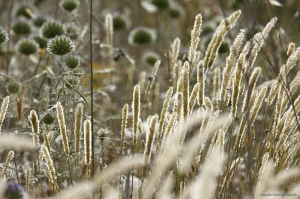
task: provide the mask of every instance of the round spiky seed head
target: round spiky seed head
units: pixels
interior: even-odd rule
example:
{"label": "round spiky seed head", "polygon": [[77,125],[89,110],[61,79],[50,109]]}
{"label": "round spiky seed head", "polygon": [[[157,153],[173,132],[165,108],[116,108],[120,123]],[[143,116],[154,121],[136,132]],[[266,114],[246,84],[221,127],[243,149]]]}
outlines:
{"label": "round spiky seed head", "polygon": [[25,4],[20,4],[22,5],[16,6],[16,9],[14,11],[15,16],[17,17],[21,17],[22,16],[28,18],[26,19],[30,19],[34,17],[35,13],[34,8],[31,8],[33,7]]}
{"label": "round spiky seed head", "polygon": [[65,34],[65,29],[63,25],[60,22],[56,21],[48,21],[50,22],[45,22],[41,28],[41,30],[40,28],[41,33],[40,35],[46,38],[50,39],[55,37],[61,35]]}
{"label": "round spiky seed head", "polygon": [[27,56],[33,54],[37,52],[39,48],[37,42],[31,39],[23,39],[19,41],[16,46],[16,51],[22,54]]}
{"label": "round spiky seed head", "polygon": [[67,59],[66,57],[64,61],[67,67],[71,69],[75,69],[76,68],[80,65],[80,61],[78,57],[79,56],[71,55],[67,57]]}
{"label": "round spiky seed head", "polygon": [[69,12],[71,12],[77,8],[79,4],[79,1],[77,0],[63,0],[60,4],[61,8],[66,11]]}
{"label": "round spiky seed head", "polygon": [[151,51],[147,52],[143,55],[142,59],[143,61],[143,62],[152,66],[156,63],[156,61],[160,60],[160,56],[156,53]]}
{"label": "round spiky seed head", "polygon": [[40,35],[35,35],[31,37],[39,44],[39,48],[44,49],[48,46],[47,45],[48,40],[44,38],[39,36]]}
{"label": "round spiky seed head", "polygon": [[5,28],[0,27],[0,44],[6,42],[8,39],[8,35],[6,31],[6,30],[3,29]]}
{"label": "round spiky seed head", "polygon": [[50,113],[47,113],[44,117],[42,121],[43,121],[43,123],[47,124],[51,124],[55,121],[55,117]]}
{"label": "round spiky seed head", "polygon": [[176,19],[184,15],[184,10],[182,6],[174,2],[173,1],[170,5],[170,7],[168,9],[168,13],[170,17],[170,18],[175,19]]}
{"label": "round spiky seed head", "polygon": [[21,86],[20,83],[13,81],[11,81],[6,85],[6,89],[9,94],[17,94],[20,90]]}
{"label": "round spiky seed head", "polygon": [[37,17],[33,20],[33,22],[34,26],[39,27],[41,27],[47,20],[47,18],[43,16],[39,16]]}
{"label": "round spiky seed head", "polygon": [[57,36],[49,41],[47,44],[47,51],[53,54],[62,56],[63,55],[70,53],[73,49],[74,51],[75,46],[73,42],[69,37],[62,35],[61,36]]}
{"label": "round spiky seed head", "polygon": [[73,78],[66,78],[65,82],[65,86],[70,89],[78,85],[79,81],[77,79]]}
{"label": "round spiky seed head", "polygon": [[129,44],[134,45],[143,45],[152,43],[156,39],[156,35],[154,31],[154,30],[151,29],[146,27],[138,27],[136,28],[135,28],[130,32],[128,40],[129,40]]}
{"label": "round spiky seed head", "polygon": [[78,26],[75,23],[71,22],[73,23],[69,23],[65,25],[66,27],[66,35],[70,37],[73,40],[77,39],[79,35],[80,30]]}
{"label": "round spiky seed head", "polygon": [[169,6],[169,0],[152,0],[151,3],[156,6],[159,10],[163,10],[168,8]]}
{"label": "round spiky seed head", "polygon": [[25,21],[21,20],[18,20],[14,22],[12,26],[12,28],[13,32],[17,35],[27,35],[31,33],[31,27],[29,23]]}
{"label": "round spiky seed head", "polygon": [[26,195],[26,194],[24,190],[20,184],[12,182],[6,182],[6,184],[3,191],[3,195],[4,199],[22,199],[27,198]]}
{"label": "round spiky seed head", "polygon": [[114,15],[113,18],[113,30],[116,31],[128,29],[131,25],[131,23],[129,19],[129,18],[124,15]]}

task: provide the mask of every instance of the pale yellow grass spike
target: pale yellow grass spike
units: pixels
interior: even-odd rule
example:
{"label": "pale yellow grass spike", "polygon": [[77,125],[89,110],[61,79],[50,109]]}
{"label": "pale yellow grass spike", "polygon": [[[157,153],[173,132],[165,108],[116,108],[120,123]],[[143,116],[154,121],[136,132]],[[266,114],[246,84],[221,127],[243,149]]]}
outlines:
{"label": "pale yellow grass spike", "polygon": [[193,89],[189,98],[189,106],[190,114],[192,114],[193,110],[195,104],[197,99],[198,99],[200,87],[200,83],[196,83],[193,88]]}
{"label": "pale yellow grass spike", "polygon": [[218,95],[220,88],[220,75],[221,71],[219,67],[218,67],[216,68],[215,68],[214,72],[213,87],[214,85],[213,94],[213,103],[215,107],[218,107],[219,103]]}
{"label": "pale yellow grass spike", "polygon": [[256,67],[252,73],[250,78],[246,94],[244,100],[242,110],[242,112],[246,112],[248,108],[249,103],[248,100],[248,96],[249,94],[249,99],[250,99],[252,95],[252,91],[253,91],[256,85],[256,83],[261,72],[261,68],[260,67]]}
{"label": "pale yellow grass spike", "polygon": [[241,11],[239,10],[235,12],[227,18],[222,21],[221,22],[219,26],[213,35],[213,36],[210,43],[209,44],[205,54],[204,63],[204,68],[207,69],[211,68],[217,56],[220,46],[223,41],[225,36],[229,30],[235,26],[235,23],[241,14]]}
{"label": "pale yellow grass spike", "polygon": [[84,145],[85,159],[85,163],[86,165],[90,165],[92,156],[92,139],[93,139],[92,137],[91,124],[90,120],[85,120],[84,123]]}
{"label": "pale yellow grass spike", "polygon": [[200,61],[197,66],[197,83],[201,84],[200,85],[199,90],[199,95],[198,99],[199,103],[200,106],[204,105],[204,98],[205,84],[206,74],[203,66],[203,62],[201,61]]}
{"label": "pale yellow grass spike", "polygon": [[291,42],[288,47],[287,53],[287,57],[291,57],[289,56],[294,52],[295,48],[295,43]]}
{"label": "pale yellow grass spike", "polygon": [[257,116],[259,110],[265,97],[267,91],[267,87],[262,87],[259,92],[257,96],[255,98],[254,104],[251,108],[250,113],[250,124],[252,124]]}
{"label": "pale yellow grass spike", "polygon": [[7,97],[5,97],[2,103],[2,105],[0,111],[0,136],[1,134],[1,130],[2,124],[5,118],[6,113],[9,103],[9,99],[10,99],[8,95]]}
{"label": "pale yellow grass spike", "polygon": [[173,92],[173,87],[170,87],[167,92],[166,97],[166,99],[164,101],[163,106],[160,117],[159,124],[157,139],[157,143],[156,148],[158,150],[160,146],[161,139],[163,131],[163,129],[165,121],[166,114],[169,107],[169,106]]}
{"label": "pale yellow grass spike", "polygon": [[39,131],[39,122],[38,117],[35,110],[31,110],[29,115],[28,118],[30,120],[33,134],[33,138],[34,146],[36,146],[37,147],[39,143],[39,137],[38,139]]}
{"label": "pale yellow grass spike", "polygon": [[140,89],[139,85],[137,85],[134,87],[133,98],[132,106],[133,118],[133,122],[132,120],[133,126],[133,147],[135,147],[137,140],[137,136],[138,124],[140,116]]}
{"label": "pale yellow grass spike", "polygon": [[233,91],[231,99],[232,103],[231,108],[231,112],[234,117],[236,117],[237,113],[238,105],[238,99],[242,92],[241,82],[243,75],[243,68],[247,54],[248,54],[251,47],[250,42],[247,42],[244,47],[237,61],[237,64],[234,71],[234,76],[232,86],[232,91]]}
{"label": "pale yellow grass spike", "polygon": [[82,131],[81,133],[82,123],[83,107],[83,105],[82,104],[78,104],[76,109],[75,116],[74,132],[75,140],[75,151],[76,155],[78,155],[80,148],[80,142]]}
{"label": "pale yellow grass spike", "polygon": [[121,136],[120,147],[120,154],[122,154],[124,143],[125,137],[125,133],[127,124],[128,114],[128,106],[129,108],[128,104],[125,104],[122,110],[122,119],[121,130],[121,134],[120,138]]}
{"label": "pale yellow grass spike", "polygon": [[176,83],[176,73],[177,61],[179,53],[181,41],[180,42],[180,38],[176,38],[173,42],[172,44],[171,59],[171,67],[170,65],[171,71],[170,70],[171,74],[171,83],[172,81],[174,86]]}
{"label": "pale yellow grass spike", "polygon": [[198,14],[195,18],[193,29],[191,32],[191,44],[190,46],[188,58],[191,63],[195,62],[196,58],[196,53],[198,46],[199,40],[200,42],[200,37],[202,22],[202,15],[200,14]]}
{"label": "pale yellow grass spike", "polygon": [[226,90],[230,80],[232,77],[232,72],[233,68],[235,65],[236,60],[238,56],[239,51],[242,44],[245,32],[245,30],[241,28],[240,32],[235,39],[233,44],[230,49],[230,53],[226,59],[226,65],[222,74],[222,79],[221,88],[219,96],[219,100],[225,102],[226,102],[226,94],[227,90]]}
{"label": "pale yellow grass spike", "polygon": [[269,33],[275,25],[277,21],[277,18],[275,17],[273,18],[272,18],[270,22],[268,22],[264,29],[260,32],[254,35],[253,40],[252,38],[251,43],[255,43],[254,44],[251,50],[247,64],[245,68],[245,73],[248,74],[250,70],[253,66],[259,52],[265,41],[265,40]]}
{"label": "pale yellow grass spike", "polygon": [[69,148],[69,144],[67,134],[66,126],[64,116],[63,108],[60,102],[57,102],[56,108],[57,110],[57,115],[60,131],[62,138],[63,142],[63,146],[65,154],[68,156],[70,153]]}
{"label": "pale yellow grass spike", "polygon": [[113,21],[112,16],[111,14],[107,14],[105,17],[105,21],[106,35],[107,44],[112,47],[113,45]]}
{"label": "pale yellow grass spike", "polygon": [[149,131],[147,136],[145,148],[144,155],[144,164],[146,165],[150,163],[151,159],[151,153],[154,140],[155,136],[157,120],[158,120],[158,115],[154,115],[151,119],[149,127]]}
{"label": "pale yellow grass spike", "polygon": [[1,176],[1,178],[2,180],[5,175],[7,171],[7,169],[10,163],[14,156],[14,151],[10,150],[12,151],[9,151],[7,156],[3,170]]}
{"label": "pale yellow grass spike", "polygon": [[190,67],[189,62],[186,61],[184,64],[182,71],[182,84],[183,104],[183,118],[186,120],[189,114],[189,73]]}
{"label": "pale yellow grass spike", "polygon": [[258,178],[255,188],[255,192],[254,196],[257,197],[258,197],[267,190],[268,186],[269,188],[270,180],[268,179],[271,179],[273,175],[273,171],[274,167],[272,162],[270,161],[269,160],[269,154],[267,153],[263,156],[262,161],[262,163],[259,171]]}

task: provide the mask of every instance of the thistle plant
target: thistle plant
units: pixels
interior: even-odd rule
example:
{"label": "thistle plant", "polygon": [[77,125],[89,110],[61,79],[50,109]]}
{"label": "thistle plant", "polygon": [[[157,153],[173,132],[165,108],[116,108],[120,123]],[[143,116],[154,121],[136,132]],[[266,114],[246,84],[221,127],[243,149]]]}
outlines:
{"label": "thistle plant", "polygon": [[57,36],[49,41],[47,44],[47,51],[53,54],[61,56],[70,53],[73,49],[74,51],[75,46],[73,42],[70,38],[63,35],[64,36]]}
{"label": "thistle plant", "polygon": [[24,40],[20,40],[16,45],[16,51],[19,52],[19,53],[27,56],[35,53],[38,51],[39,47],[38,43],[31,39],[22,39]]}
{"label": "thistle plant", "polygon": [[[291,10],[292,0],[277,9],[272,9],[271,18],[247,1],[241,2],[235,1],[235,6],[244,6],[232,9],[230,2],[220,5],[207,1],[198,1],[142,0],[142,10],[138,4],[115,4],[111,1],[89,1],[89,10],[77,0],[62,0],[56,3],[40,0],[34,0],[33,4],[16,4],[5,0],[0,7],[3,16],[0,20],[0,83],[2,95],[0,114],[0,125],[2,132],[0,136],[1,166],[0,198],[27,196],[17,183],[5,189],[7,182],[17,182],[24,186],[29,198],[96,198],[169,198],[260,198],[263,193],[299,194],[300,159],[298,154],[300,147],[299,125],[300,99],[299,95],[300,75],[298,69],[300,54],[299,39],[293,36],[291,30],[297,32],[300,27],[286,28],[287,20],[293,20],[296,25],[300,20],[285,9]],[[5,190],[9,190],[16,195],[4,196]],[[270,1],[268,7],[278,5],[278,1]],[[286,38],[295,38],[292,43]]]}

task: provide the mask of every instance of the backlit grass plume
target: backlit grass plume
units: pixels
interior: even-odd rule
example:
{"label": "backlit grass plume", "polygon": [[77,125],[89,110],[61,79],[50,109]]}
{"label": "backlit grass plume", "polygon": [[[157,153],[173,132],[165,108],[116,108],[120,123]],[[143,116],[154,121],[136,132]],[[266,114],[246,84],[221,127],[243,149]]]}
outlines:
{"label": "backlit grass plume", "polygon": [[1,129],[3,122],[5,118],[6,113],[9,103],[9,99],[10,99],[8,95],[7,97],[5,97],[2,103],[1,109],[0,112],[0,135],[1,133]]}

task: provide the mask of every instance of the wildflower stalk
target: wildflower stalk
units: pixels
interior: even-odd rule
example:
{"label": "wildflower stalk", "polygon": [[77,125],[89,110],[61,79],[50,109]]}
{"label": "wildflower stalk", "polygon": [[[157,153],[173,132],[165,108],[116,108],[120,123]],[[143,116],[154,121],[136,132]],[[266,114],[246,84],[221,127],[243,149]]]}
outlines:
{"label": "wildflower stalk", "polygon": [[31,123],[33,135],[33,140],[35,148],[36,147],[38,146],[39,138],[38,139],[39,131],[39,122],[38,117],[35,111],[33,110],[32,109],[28,117]]}
{"label": "wildflower stalk", "polygon": [[1,134],[1,130],[2,124],[5,118],[6,113],[9,103],[9,96],[8,96],[6,97],[5,97],[2,103],[2,104],[0,112],[0,136]]}
{"label": "wildflower stalk", "polygon": [[166,97],[166,99],[164,101],[163,106],[160,117],[159,124],[157,139],[156,150],[158,151],[160,146],[162,134],[163,132],[163,128],[164,126],[166,113],[170,103],[171,98],[173,91],[173,87],[170,87],[167,92]]}
{"label": "wildflower stalk", "polygon": [[137,85],[134,87],[133,98],[132,106],[133,114],[133,141],[132,139],[133,150],[135,150],[137,140],[137,136],[138,124],[140,116],[140,89],[139,85]]}
{"label": "wildflower stalk", "polygon": [[92,153],[91,142],[92,142],[91,131],[91,122],[89,120],[85,120],[84,123],[84,144],[85,160],[85,164],[87,168],[87,173],[86,173],[88,178],[90,178],[90,169]]}
{"label": "wildflower stalk", "polygon": [[75,126],[74,130],[75,142],[75,152],[77,157],[76,159],[78,162],[78,156],[80,148],[81,131],[82,121],[83,110],[83,106],[82,104],[78,104],[77,109],[76,107],[75,120]]}
{"label": "wildflower stalk", "polygon": [[9,163],[10,163],[14,156],[14,151],[9,151],[7,158],[5,162],[5,164],[1,175],[1,179],[3,179],[4,175],[6,174]]}
{"label": "wildflower stalk", "polygon": [[120,150],[120,155],[122,155],[123,147],[124,146],[125,134],[127,122],[128,116],[128,104],[125,104],[122,110],[122,117],[121,132]]}

